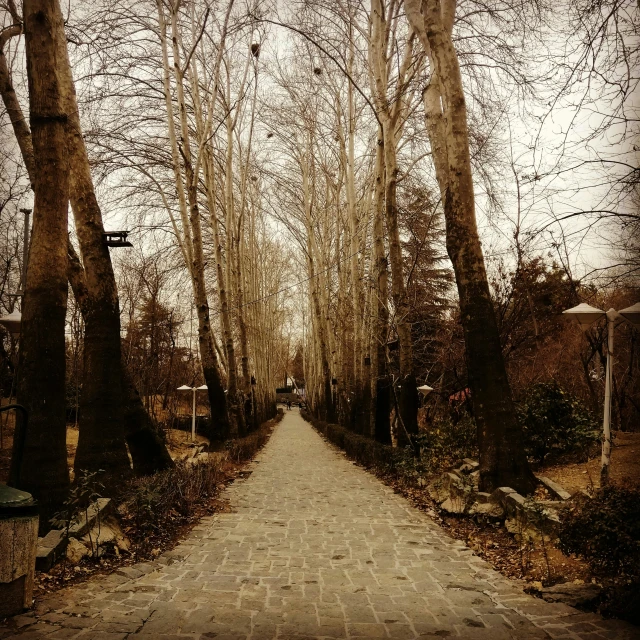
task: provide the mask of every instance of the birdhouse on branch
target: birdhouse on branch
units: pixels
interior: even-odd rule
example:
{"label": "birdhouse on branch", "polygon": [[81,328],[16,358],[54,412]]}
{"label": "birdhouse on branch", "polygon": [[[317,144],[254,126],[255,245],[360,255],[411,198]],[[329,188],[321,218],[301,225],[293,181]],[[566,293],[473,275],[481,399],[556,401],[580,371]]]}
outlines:
{"label": "birdhouse on branch", "polygon": [[127,240],[128,232],[126,231],[111,231],[107,232],[103,232],[103,241],[106,246],[111,247],[132,247],[133,245]]}

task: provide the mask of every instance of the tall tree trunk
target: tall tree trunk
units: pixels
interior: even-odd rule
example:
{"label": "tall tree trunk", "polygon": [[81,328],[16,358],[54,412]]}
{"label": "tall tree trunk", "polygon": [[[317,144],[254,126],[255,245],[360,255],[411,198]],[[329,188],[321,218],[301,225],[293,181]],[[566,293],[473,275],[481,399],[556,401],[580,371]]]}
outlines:
{"label": "tall tree trunk", "polygon": [[[149,475],[174,466],[170,455],[143,403],[126,368],[126,363],[121,361],[121,381],[123,400],[123,423],[126,440],[133,463],[133,469],[136,476]],[[69,241],[68,246],[68,254],[69,266],[68,277],[76,300],[84,319],[90,299],[85,272],[73,247]]]}
{"label": "tall tree trunk", "polygon": [[319,254],[313,226],[312,211],[312,201],[310,173],[312,169],[312,152],[313,144],[311,135],[309,135],[307,153],[304,155],[301,168],[303,181],[303,196],[304,216],[307,238],[307,245],[306,249],[309,280],[309,289],[315,320],[315,340],[320,358],[320,378],[318,386],[318,408],[321,418],[330,422],[335,419],[332,395],[331,374],[329,359],[329,340],[323,306],[321,302],[321,294],[319,290],[322,286],[320,275],[316,273],[316,259]]}
{"label": "tall tree trunk", "polygon": [[[389,252],[392,281],[392,296],[394,304],[394,321],[400,345],[400,375],[397,387],[393,390],[399,422],[398,441],[401,446],[409,444],[411,436],[418,431],[417,413],[418,409],[418,395],[416,381],[413,371],[413,354],[411,328],[409,320],[409,309],[404,278],[404,267],[398,226],[397,183],[398,172],[397,159],[397,147],[399,134],[403,123],[403,106],[405,102],[405,80],[412,62],[414,36],[410,32],[398,72],[394,95],[388,96],[389,41],[396,22],[391,15],[387,17],[385,0],[377,0],[371,4],[370,20],[372,25],[369,45],[369,57],[372,64],[372,85],[383,141],[385,172],[385,218],[389,243]],[[390,3],[390,14],[394,11],[395,3]]]}
{"label": "tall tree trunk", "polygon": [[480,456],[480,489],[490,491],[500,486],[509,486],[525,494],[531,493],[537,484],[525,455],[522,431],[517,418],[502,353],[498,330],[488,284],[482,249],[477,230],[465,99],[457,55],[451,36],[455,3],[448,0],[443,4],[438,0],[408,0],[405,5],[411,23],[427,51],[436,81],[430,103],[426,104],[428,131],[434,156],[438,156],[435,165],[444,203],[447,250],[453,265],[458,289],[466,350],[469,381],[478,433]]}
{"label": "tall tree trunk", "polygon": [[394,394],[397,399],[397,412],[400,424],[397,435],[399,447],[411,444],[410,438],[418,432],[417,416],[418,408],[418,396],[416,381],[413,371],[413,354],[411,328],[409,320],[409,309],[404,278],[404,268],[398,222],[397,189],[397,175],[398,171],[396,153],[397,142],[394,123],[385,118],[383,124],[385,168],[385,217],[389,246],[389,251],[392,280],[392,296],[394,304],[394,318],[399,340],[400,360],[400,377]]}
{"label": "tall tree trunk", "polygon": [[102,216],[94,190],[86,147],[83,138],[71,68],[69,61],[66,40],[60,42],[59,65],[60,79],[66,111],[69,115],[70,198],[84,265],[87,295],[83,305],[85,328],[83,355],[83,381],[80,402],[79,440],[74,464],[75,470],[104,471],[108,480],[103,476],[101,482],[111,484],[131,472],[126,448],[123,412],[123,389],[119,299],[108,247],[104,244]]}
{"label": "tall tree trunk", "polygon": [[[163,62],[163,82],[165,97],[169,138],[172,152],[172,161],[180,207],[184,238],[184,256],[190,273],[198,319],[198,331],[199,349],[204,377],[207,384],[211,411],[212,431],[206,435],[212,438],[225,438],[229,436],[229,420],[226,397],[219,368],[210,321],[209,307],[206,290],[201,224],[197,196],[196,174],[192,162],[187,111],[184,94],[183,71],[180,66],[179,37],[177,23],[178,4],[171,3],[171,19],[174,73],[181,131],[181,146],[179,147],[175,130],[173,108],[171,97],[170,72],[165,16],[162,0],[157,0],[157,4]],[[178,153],[181,153],[184,164],[187,198],[185,196]]]}
{"label": "tall tree trunk", "polygon": [[[164,444],[153,427],[152,421],[146,413],[138,394],[131,394],[128,386],[126,370],[120,375],[121,383],[124,387],[123,393],[125,432],[130,451],[133,445],[130,441],[132,433],[141,430],[145,431],[145,446],[137,448],[137,454],[132,454],[135,473],[139,475],[164,469],[171,460]],[[10,114],[16,137],[33,187],[35,181],[34,159],[31,133],[13,88],[4,57],[0,51],[0,92]],[[70,273],[75,272],[76,278],[68,277],[76,298],[80,304],[79,296],[89,297],[84,269],[70,244],[71,251],[69,255],[70,265]],[[83,197],[82,189],[78,190],[71,189],[70,198],[75,213],[95,199],[92,184],[85,182],[86,187],[92,192],[87,199]],[[93,243],[102,242],[102,223],[100,217],[91,224],[84,226],[84,234],[79,234],[82,245],[83,236],[90,235]],[[74,94],[70,104],[68,92],[65,96],[71,122],[77,115],[77,107]],[[22,32],[21,27],[17,26],[13,31],[4,33],[0,40],[0,44],[4,43],[3,36],[16,35]],[[76,215],[76,228],[83,227],[85,217]],[[80,154],[86,159],[86,151],[84,141],[80,138]],[[111,328],[120,342],[120,327],[118,318],[117,332],[111,323]],[[83,286],[82,295],[77,288],[77,280],[82,280]],[[101,272],[106,278],[111,270],[110,265]],[[61,79],[66,86],[71,75]],[[88,261],[86,265],[88,269],[92,268],[94,262]],[[101,215],[96,203],[93,211]],[[136,423],[126,416],[136,416]],[[13,20],[19,23],[19,16],[15,15]],[[99,289],[94,295],[102,295]],[[84,172],[85,180],[88,175],[86,171]],[[86,318],[84,309],[82,319]],[[107,296],[110,288],[106,287]],[[111,360],[108,365],[114,366]],[[150,425],[151,431],[146,433]],[[66,50],[61,53],[66,56]],[[74,132],[75,137],[80,137]],[[101,463],[100,468],[105,468]],[[113,285],[115,291],[115,279]]]}
{"label": "tall tree trunk", "polygon": [[[226,307],[223,311],[222,315],[225,340],[225,349],[227,356],[227,393],[232,433],[235,438],[245,434],[243,403],[239,397],[238,380],[238,371],[235,344],[231,324],[231,315],[228,306],[228,300],[229,294],[234,288],[232,284],[237,276],[234,257],[236,243],[234,238],[235,224],[235,202],[233,190],[233,118],[229,112],[226,118],[227,145],[225,156],[225,198],[226,220],[226,245],[227,251],[225,283],[219,283],[219,287],[224,287],[226,294]],[[231,95],[227,95],[228,101]]]}
{"label": "tall tree trunk", "polygon": [[[131,394],[124,362],[122,374],[124,421],[125,434],[133,462],[135,474],[140,475],[160,471],[173,463],[165,445],[159,437],[143,405],[137,392]],[[32,185],[36,183],[31,132],[15,94],[7,68],[3,66],[3,59],[0,53],[0,92],[10,114],[15,133]],[[70,244],[71,251],[69,255],[69,281],[80,306],[80,296],[88,299],[85,270]],[[85,233],[91,234],[102,241],[102,224],[100,219],[98,224],[92,224],[85,228]],[[137,434],[136,441],[144,440],[144,446],[137,446],[133,452],[132,433],[144,432],[144,438]],[[71,193],[72,205],[74,212],[83,204],[72,202],[75,196],[73,189]],[[82,226],[84,219],[76,217],[76,227]],[[81,293],[78,288],[79,280],[83,283]],[[15,33],[22,33],[21,27],[17,27]],[[117,335],[120,341],[119,320]],[[15,16],[14,20],[19,21],[19,16]],[[92,267],[90,261],[86,267]],[[70,275],[75,272],[75,279]],[[136,416],[134,421],[130,416]]]}
{"label": "tall tree trunk", "polygon": [[[22,461],[18,459],[18,447],[13,450],[11,476],[17,486],[32,493],[40,502],[42,528],[46,529],[49,518],[57,506],[61,504],[69,487],[66,446],[65,367],[65,321],[67,301],[67,219],[69,184],[67,137],[68,119],[65,113],[57,59],[61,44],[64,40],[63,18],[56,0],[25,0],[24,7],[31,129],[34,153],[35,193],[33,228],[22,314],[19,373],[17,398],[29,411]],[[19,432],[14,441],[19,443],[21,436]],[[20,422],[18,431],[25,428]]]}
{"label": "tall tree trunk", "polygon": [[124,401],[124,425],[126,440],[133,464],[133,469],[136,476],[147,476],[172,467],[174,463],[149,414],[145,409],[139,394],[123,362],[122,367],[122,381]]}
{"label": "tall tree trunk", "polygon": [[388,266],[384,244],[384,167],[382,131],[380,129],[376,155],[376,166],[374,200],[373,242],[374,270],[376,285],[374,294],[376,310],[371,354],[373,367],[372,402],[372,435],[380,443],[391,444],[390,415],[390,382],[387,369],[386,354],[389,315],[388,308]]}

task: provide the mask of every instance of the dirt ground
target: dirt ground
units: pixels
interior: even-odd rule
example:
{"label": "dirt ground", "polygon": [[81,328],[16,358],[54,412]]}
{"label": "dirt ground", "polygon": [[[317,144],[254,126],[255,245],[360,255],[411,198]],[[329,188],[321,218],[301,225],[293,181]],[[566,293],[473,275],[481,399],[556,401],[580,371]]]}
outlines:
{"label": "dirt ground", "polygon": [[[2,444],[0,448],[0,484],[8,481],[13,443],[14,417],[5,415],[0,417],[2,430]],[[166,434],[168,448],[171,455],[174,459],[185,457],[191,449],[191,433],[185,431],[170,429]],[[73,480],[73,464],[78,443],[79,431],[74,425],[70,424],[67,428],[67,461]],[[207,438],[196,434],[196,444],[206,444],[210,443]]]}
{"label": "dirt ground", "polygon": [[[613,433],[613,443],[610,466],[610,479],[613,484],[627,487],[632,486],[640,487],[640,433],[634,433],[617,431]],[[557,482],[572,494],[581,490],[586,490],[592,486],[596,488],[599,487],[600,471],[600,455],[586,462],[575,463],[545,467],[539,471],[537,475],[544,475]]]}
{"label": "dirt ground", "polygon": [[[551,541],[542,546],[541,540],[520,543],[502,525],[476,521],[467,517],[448,516],[438,510],[426,491],[400,484],[391,479],[386,479],[397,491],[410,499],[419,508],[425,511],[454,537],[463,541],[479,555],[491,563],[494,568],[509,577],[522,580],[538,588],[562,582],[586,583],[599,581],[584,560],[574,555],[564,555]],[[610,476],[612,483],[622,486],[640,486],[640,433],[614,432]],[[600,456],[598,455],[587,462],[558,464],[537,469],[535,473],[551,478],[571,493],[599,487]],[[553,499],[541,486],[536,493],[536,498],[544,500]]]}

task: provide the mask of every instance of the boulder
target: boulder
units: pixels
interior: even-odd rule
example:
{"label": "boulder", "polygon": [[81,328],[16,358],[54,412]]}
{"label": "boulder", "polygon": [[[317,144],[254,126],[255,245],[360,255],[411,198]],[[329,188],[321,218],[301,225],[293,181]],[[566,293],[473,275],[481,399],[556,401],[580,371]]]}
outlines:
{"label": "boulder", "polygon": [[602,589],[600,585],[590,583],[572,582],[568,583],[559,584],[549,587],[544,587],[540,590],[540,594],[543,599],[548,602],[559,602],[570,606],[582,608],[588,608],[596,604],[600,597]]}
{"label": "boulder", "polygon": [[470,507],[468,513],[472,516],[477,516],[487,520],[502,520],[504,517],[504,510],[501,505],[488,502],[475,501]]}
{"label": "boulder", "polygon": [[83,544],[88,548],[97,548],[99,557],[106,551],[107,547],[116,547],[121,551],[128,551],[130,548],[130,542],[122,531],[118,522],[113,516],[109,516],[85,535],[82,539]]}
{"label": "boulder", "polygon": [[99,521],[104,520],[110,511],[112,506],[110,498],[99,498],[91,504],[87,510],[79,515],[77,519],[72,522],[69,528],[69,537],[74,538],[80,538],[87,534],[95,525]]}
{"label": "boulder", "polygon": [[544,541],[549,541],[557,536],[557,528],[560,521],[556,513],[546,509],[541,511],[537,511],[527,506],[511,510],[507,509],[508,518],[505,521],[505,526],[509,532],[518,537],[530,540],[538,541],[544,536]]}
{"label": "boulder", "polygon": [[504,508],[506,497],[512,493],[516,493],[515,490],[509,487],[499,487],[492,492],[490,496],[490,501],[494,503],[501,504]]}
{"label": "boulder", "polygon": [[449,497],[451,493],[451,487],[454,486],[457,488],[462,489],[462,480],[456,475],[452,473],[444,473],[428,485],[427,490],[431,498],[437,503],[441,503]]}
{"label": "boulder", "polygon": [[40,571],[48,571],[64,554],[68,541],[63,530],[51,529],[43,538],[39,538],[36,556],[36,569]]}
{"label": "boulder", "polygon": [[542,476],[537,476],[538,481],[555,497],[563,501],[571,499],[571,494],[567,491],[560,485],[554,481],[546,477]]}
{"label": "boulder", "polygon": [[444,511],[451,514],[461,514],[465,513],[467,506],[466,501],[459,497],[454,497],[450,496],[444,501],[440,504],[440,508]]}
{"label": "boulder", "polygon": [[82,542],[74,538],[70,538],[67,545],[66,550],[66,556],[69,561],[73,564],[78,564],[85,556],[89,555],[90,551]]}

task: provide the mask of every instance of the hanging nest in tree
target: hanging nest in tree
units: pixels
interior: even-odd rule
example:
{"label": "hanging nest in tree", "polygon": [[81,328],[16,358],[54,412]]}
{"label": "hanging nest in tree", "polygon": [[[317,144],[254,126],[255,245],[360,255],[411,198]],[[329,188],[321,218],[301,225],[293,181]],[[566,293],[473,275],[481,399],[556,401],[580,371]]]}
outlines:
{"label": "hanging nest in tree", "polygon": [[318,76],[322,74],[322,69],[319,67],[314,67],[313,71],[316,76]]}
{"label": "hanging nest in tree", "polygon": [[251,45],[251,52],[253,56],[257,59],[259,57],[260,51],[260,44],[258,43],[254,43],[252,44]]}
{"label": "hanging nest in tree", "polygon": [[266,137],[269,138],[273,137],[274,133],[273,135],[273,132],[268,132]]}

